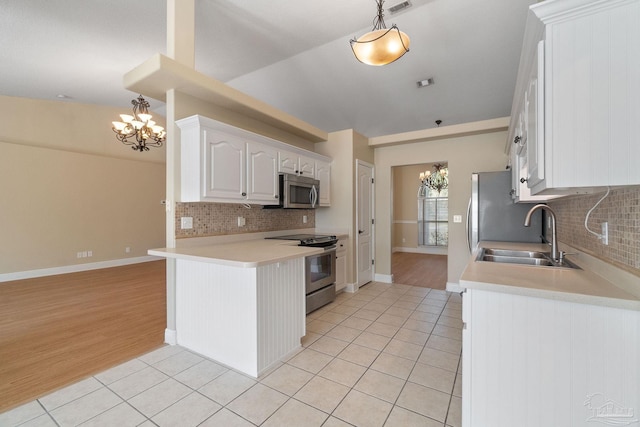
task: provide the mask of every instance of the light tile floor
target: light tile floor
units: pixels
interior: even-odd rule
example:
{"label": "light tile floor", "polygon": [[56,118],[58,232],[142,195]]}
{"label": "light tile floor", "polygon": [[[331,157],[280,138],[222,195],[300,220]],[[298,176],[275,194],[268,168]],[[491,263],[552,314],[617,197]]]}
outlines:
{"label": "light tile floor", "polygon": [[340,293],[335,302],[307,316],[307,332],[300,351],[257,380],[236,372],[178,346],[166,346],[0,415],[0,426],[201,426],[205,427],[222,426],[314,426],[335,427],[352,425],[369,427],[388,426],[460,427],[461,421],[461,371],[460,362],[462,329],[460,296],[445,291],[402,285],[372,282],[354,294]]}

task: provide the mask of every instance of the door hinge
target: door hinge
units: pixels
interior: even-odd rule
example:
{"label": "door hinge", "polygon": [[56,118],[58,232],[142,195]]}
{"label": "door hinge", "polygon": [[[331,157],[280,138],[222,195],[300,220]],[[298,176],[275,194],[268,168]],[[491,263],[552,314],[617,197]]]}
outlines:
{"label": "door hinge", "polygon": [[376,264],[375,263],[375,262],[372,258],[372,265]]}

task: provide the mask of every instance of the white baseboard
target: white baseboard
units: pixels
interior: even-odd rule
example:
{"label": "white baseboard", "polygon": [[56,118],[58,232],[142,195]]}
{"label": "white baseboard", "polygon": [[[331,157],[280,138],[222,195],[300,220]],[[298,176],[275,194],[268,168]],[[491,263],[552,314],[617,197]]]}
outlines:
{"label": "white baseboard", "polygon": [[444,255],[448,255],[448,247],[420,247],[416,248],[410,247],[393,247],[391,252],[418,253],[423,254]]}
{"label": "white baseboard", "polygon": [[354,283],[348,283],[344,289],[345,292],[351,293],[355,293],[360,288]]}
{"label": "white baseboard", "polygon": [[374,280],[377,282],[388,283],[393,283],[393,274],[385,275],[387,274],[380,274],[376,273],[374,277]]}
{"label": "white baseboard", "polygon": [[460,293],[465,291],[465,288],[461,287],[458,283],[451,282],[447,282],[446,285],[446,289],[449,293],[450,292]]}
{"label": "white baseboard", "polygon": [[165,329],[165,337],[164,341],[166,344],[173,345],[177,345],[177,334],[176,330],[170,329],[166,328],[168,329]]}
{"label": "white baseboard", "polygon": [[141,256],[143,257],[128,258],[73,265],[47,268],[9,273],[0,274],[0,282],[42,277],[46,276],[71,273],[91,270],[121,266],[145,262],[158,260],[162,258],[152,256]]}

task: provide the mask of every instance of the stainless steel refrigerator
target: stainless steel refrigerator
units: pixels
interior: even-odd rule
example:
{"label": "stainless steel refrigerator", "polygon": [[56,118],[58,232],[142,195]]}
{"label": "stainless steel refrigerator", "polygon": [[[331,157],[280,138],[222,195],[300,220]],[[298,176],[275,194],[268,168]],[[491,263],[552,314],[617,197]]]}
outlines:
{"label": "stainless steel refrigerator", "polygon": [[511,197],[511,171],[500,171],[498,172],[489,172],[473,173],[471,179],[472,190],[467,213],[467,241],[470,252],[475,249],[479,241],[535,242],[540,244],[543,230],[543,218],[540,210],[534,213],[530,227],[524,227],[525,215],[534,204],[530,203],[514,203]]}

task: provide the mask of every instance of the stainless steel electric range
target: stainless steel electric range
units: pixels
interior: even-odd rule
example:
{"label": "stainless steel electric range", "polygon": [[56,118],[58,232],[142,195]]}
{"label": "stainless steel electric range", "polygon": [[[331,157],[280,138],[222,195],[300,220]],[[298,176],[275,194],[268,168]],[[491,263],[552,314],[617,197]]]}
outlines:
{"label": "stainless steel electric range", "polygon": [[271,237],[267,239],[292,240],[297,240],[300,246],[319,247],[324,249],[323,253],[305,257],[305,282],[306,304],[306,314],[307,314],[331,302],[335,299],[336,259],[336,244],[338,240],[336,236],[331,235],[297,234],[293,235]]}

